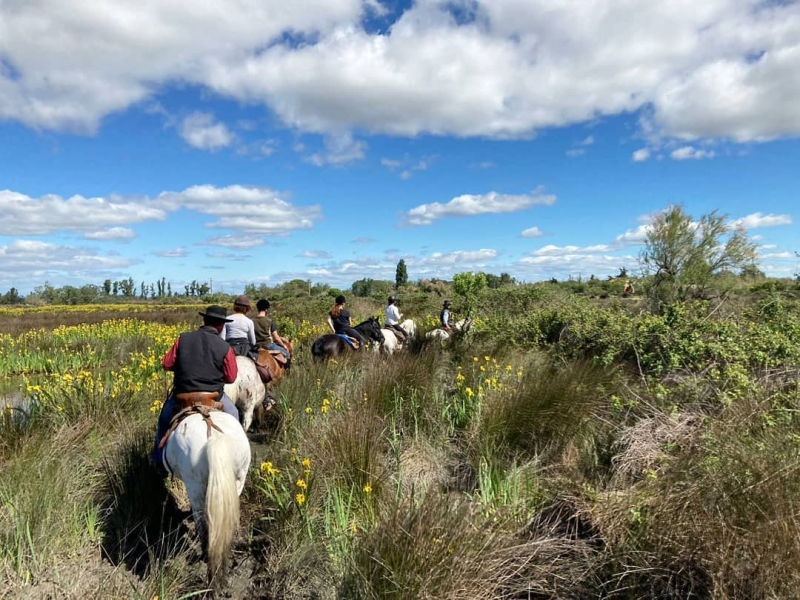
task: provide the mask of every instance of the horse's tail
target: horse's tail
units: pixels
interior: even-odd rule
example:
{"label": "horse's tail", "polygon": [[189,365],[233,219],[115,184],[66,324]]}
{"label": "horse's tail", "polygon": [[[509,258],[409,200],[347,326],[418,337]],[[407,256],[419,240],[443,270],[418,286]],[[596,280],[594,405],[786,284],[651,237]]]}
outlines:
{"label": "horse's tail", "polygon": [[208,527],[208,559],[209,573],[212,578],[222,573],[226,557],[228,556],[239,521],[240,509],[234,467],[234,459],[229,436],[213,432],[206,446],[206,451],[209,471],[207,488],[205,513]]}

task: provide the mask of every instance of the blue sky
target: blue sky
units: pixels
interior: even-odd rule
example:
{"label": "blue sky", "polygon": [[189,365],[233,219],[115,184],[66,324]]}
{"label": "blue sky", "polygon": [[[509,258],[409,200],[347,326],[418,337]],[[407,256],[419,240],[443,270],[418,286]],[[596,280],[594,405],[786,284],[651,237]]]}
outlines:
{"label": "blue sky", "polygon": [[521,281],[615,275],[623,266],[633,272],[650,218],[676,202],[695,217],[716,209],[744,227],[759,245],[760,267],[771,276],[791,276],[800,270],[797,201],[800,118],[800,7],[797,3],[748,0],[667,1],[497,0],[390,2],[375,0],[240,0],[234,10],[229,2],[173,0],[137,3],[77,0],[64,12],[60,0],[31,0],[0,6],[0,250],[0,293],[13,286],[25,293],[44,283],[78,285],[127,278],[151,283],[164,276],[176,289],[193,280],[214,282],[214,289],[237,293],[248,283],[274,284],[298,277],[345,288],[360,278],[393,279],[397,260],[405,259],[411,280],[469,271],[507,272]]}

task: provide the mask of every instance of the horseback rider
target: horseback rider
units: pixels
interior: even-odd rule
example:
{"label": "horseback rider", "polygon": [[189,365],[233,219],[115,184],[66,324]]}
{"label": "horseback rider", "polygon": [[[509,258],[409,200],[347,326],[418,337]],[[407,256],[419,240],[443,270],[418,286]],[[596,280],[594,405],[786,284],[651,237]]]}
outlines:
{"label": "horseback rider", "polygon": [[403,315],[400,313],[398,308],[395,304],[397,300],[396,296],[390,295],[387,300],[387,305],[385,308],[385,327],[394,333],[399,343],[404,343],[406,340],[406,333],[399,325],[401,319]]}
{"label": "horseback rider", "polygon": [[282,337],[279,332],[275,323],[268,315],[270,307],[270,302],[266,299],[259,299],[256,304],[256,309],[259,313],[253,320],[255,332],[256,346],[259,348],[263,348],[280,351],[285,357],[287,361],[286,368],[288,371],[291,357],[290,349],[291,345],[289,341]]}
{"label": "horseback rider", "polygon": [[450,300],[444,300],[442,309],[440,313],[440,327],[449,333],[452,333],[452,328],[450,324],[451,314],[450,308],[451,304]]}
{"label": "horseback rider", "polygon": [[227,309],[221,306],[211,305],[205,311],[199,313],[203,318],[203,324],[198,330],[182,333],[162,359],[162,367],[166,370],[174,372],[173,388],[160,413],[152,459],[155,465],[163,472],[162,449],[158,447],[161,440],[168,430],[173,417],[183,408],[175,396],[182,394],[195,393],[216,393],[224,411],[239,420],[238,410],[231,400],[224,392],[224,385],[235,381],[238,374],[236,356],[231,346],[219,337],[226,323],[233,322],[227,315]]}
{"label": "horseback rider", "polygon": [[335,299],[335,304],[328,316],[327,321],[333,333],[347,336],[355,339],[358,343],[360,348],[365,348],[367,341],[358,331],[353,328],[351,318],[349,311],[344,307],[346,300],[344,295],[338,295]]}
{"label": "horseback rider", "polygon": [[236,356],[246,356],[250,354],[251,350],[256,344],[254,325],[252,320],[245,315],[250,311],[251,303],[250,299],[245,295],[238,295],[234,301],[234,312],[231,317],[225,325],[220,335],[222,339],[227,341],[231,345]]}

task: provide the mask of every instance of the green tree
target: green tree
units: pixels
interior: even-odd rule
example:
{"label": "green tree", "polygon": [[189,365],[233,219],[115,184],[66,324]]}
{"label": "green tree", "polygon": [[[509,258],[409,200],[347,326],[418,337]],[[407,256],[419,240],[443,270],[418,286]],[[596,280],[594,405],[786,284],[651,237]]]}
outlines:
{"label": "green tree", "polygon": [[395,284],[396,288],[406,285],[408,280],[407,268],[404,259],[400,259],[396,267]]}
{"label": "green tree", "polygon": [[750,240],[743,228],[730,226],[725,215],[721,215],[714,211],[700,217],[699,221],[694,221],[690,215],[686,214],[681,206],[673,206],[655,217],[651,223],[640,257],[640,262],[645,272],[654,276],[647,292],[652,298],[662,304],[702,295],[715,276],[725,271],[737,270],[756,263],[756,245]]}
{"label": "green tree", "polygon": [[474,274],[470,272],[453,275],[453,290],[462,300],[466,318],[470,317],[474,311],[478,296],[487,286],[487,280],[486,275],[482,273]]}
{"label": "green tree", "polygon": [[106,279],[103,284],[103,290],[105,295],[107,296],[111,295],[112,283],[110,279]]}

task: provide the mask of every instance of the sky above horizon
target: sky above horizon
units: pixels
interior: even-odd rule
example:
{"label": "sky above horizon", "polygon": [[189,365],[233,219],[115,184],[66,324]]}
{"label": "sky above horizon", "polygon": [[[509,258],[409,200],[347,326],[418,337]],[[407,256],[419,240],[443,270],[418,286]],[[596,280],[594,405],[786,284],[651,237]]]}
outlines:
{"label": "sky above horizon", "polygon": [[193,280],[213,283],[214,291],[241,292],[246,284],[277,284],[297,278],[344,288],[365,277],[394,280],[396,263],[403,258],[411,281],[465,272],[508,273],[520,281],[615,276],[623,266],[633,272],[652,215],[678,203],[694,218],[718,209],[758,243],[760,268],[769,276],[791,277],[800,270],[797,189],[800,167],[800,3],[786,0],[323,0],[144,0],[137,3],[103,0],[6,0],[0,12],[0,294],[13,287],[25,294],[46,282],[57,287],[133,278],[137,287],[165,278],[176,291]]}

